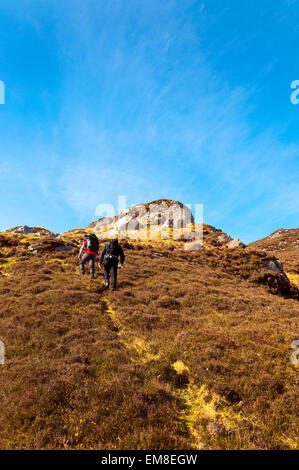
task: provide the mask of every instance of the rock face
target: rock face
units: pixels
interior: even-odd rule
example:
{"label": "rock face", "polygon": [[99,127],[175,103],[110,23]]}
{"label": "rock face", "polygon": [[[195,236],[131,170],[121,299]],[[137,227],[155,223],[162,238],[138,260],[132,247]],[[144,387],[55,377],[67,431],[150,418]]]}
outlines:
{"label": "rock face", "polygon": [[112,218],[106,217],[102,218],[92,223],[87,227],[92,229],[97,233],[101,234],[106,231],[109,234],[124,232],[131,232],[132,236],[136,232],[146,231],[149,229],[154,232],[172,229],[180,229],[185,228],[189,225],[194,223],[194,219],[191,210],[185,205],[180,202],[167,199],[162,199],[145,204],[138,204],[128,208],[117,216]]}
{"label": "rock face", "polygon": [[288,283],[289,283],[288,277],[286,275],[284,271],[283,265],[279,260],[275,259],[264,259],[262,260],[263,268],[267,271],[271,271],[277,273],[278,273],[283,276]]}
{"label": "rock face", "polygon": [[218,237],[218,242],[222,244],[227,243],[233,240],[231,236],[225,233],[223,233],[219,236]]}
{"label": "rock face", "polygon": [[[299,228],[295,229],[279,229],[263,239],[255,241],[249,245],[249,248],[258,249],[279,258],[283,265],[285,271],[290,278],[293,276],[293,283],[295,278],[299,273],[298,269],[299,259]],[[299,281],[295,282],[299,287]]]}
{"label": "rock face", "polygon": [[63,251],[71,251],[74,247],[73,245],[67,244],[62,241],[63,240],[56,239],[49,237],[50,238],[45,238],[40,241],[41,242],[34,243],[28,247],[33,253],[48,251],[62,252]]}
{"label": "rock face", "polygon": [[18,233],[25,234],[35,233],[37,231],[34,228],[24,225],[22,226],[18,226],[11,228],[7,229],[6,232]]}
{"label": "rock face", "polygon": [[88,228],[93,229],[96,227],[104,227],[113,224],[114,220],[114,218],[110,217],[103,217],[96,221],[92,222],[88,225]]}
{"label": "rock face", "polygon": [[254,282],[261,284],[267,285],[273,293],[280,295],[290,295],[291,291],[291,284],[285,272],[284,271],[282,263],[277,259],[273,257],[271,257],[261,259],[261,270],[258,270],[256,275],[254,275]]}
{"label": "rock face", "polygon": [[192,242],[192,241],[184,244],[184,247],[185,251],[193,251],[201,249],[203,246],[202,242],[200,241],[196,241]]}
{"label": "rock face", "polygon": [[6,232],[14,233],[18,233],[26,235],[29,234],[33,234],[38,237],[41,237],[46,235],[52,237],[58,237],[59,235],[60,234],[38,227],[30,227],[26,225],[22,225],[24,226],[18,226],[7,229]]}
{"label": "rock face", "polygon": [[226,244],[227,247],[232,249],[237,248],[245,248],[246,245],[239,239],[237,238],[238,239],[234,239],[230,241],[228,241],[230,242]]}

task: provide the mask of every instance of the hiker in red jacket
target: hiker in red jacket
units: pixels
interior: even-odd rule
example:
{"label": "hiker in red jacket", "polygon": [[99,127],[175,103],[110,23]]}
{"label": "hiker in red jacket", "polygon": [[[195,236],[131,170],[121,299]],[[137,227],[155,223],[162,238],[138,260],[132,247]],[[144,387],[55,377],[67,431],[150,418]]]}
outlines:
{"label": "hiker in red jacket", "polygon": [[114,291],[116,290],[117,277],[118,261],[118,257],[120,257],[120,266],[122,269],[125,257],[122,247],[119,244],[117,239],[113,239],[108,243],[107,243],[101,253],[99,261],[99,268],[104,260],[104,269],[105,287],[107,288],[109,287],[109,283],[110,271],[111,273],[111,290]]}
{"label": "hiker in red jacket", "polygon": [[[85,263],[89,261],[90,265],[90,276],[93,280],[94,276],[94,270],[96,257],[98,253],[99,247],[99,242],[97,237],[95,234],[91,234],[86,237],[80,249],[79,255],[80,263],[80,272],[83,276],[85,272]],[[82,255],[84,251],[84,255]]]}

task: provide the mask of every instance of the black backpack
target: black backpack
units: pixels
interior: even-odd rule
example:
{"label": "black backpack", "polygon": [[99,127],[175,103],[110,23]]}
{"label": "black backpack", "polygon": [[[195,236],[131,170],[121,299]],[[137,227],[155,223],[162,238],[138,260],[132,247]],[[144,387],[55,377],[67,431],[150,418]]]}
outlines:
{"label": "black backpack", "polygon": [[107,255],[118,256],[119,252],[118,254],[118,241],[117,239],[113,239],[107,244],[106,249],[106,253]]}
{"label": "black backpack", "polygon": [[97,236],[94,234],[92,234],[87,236],[87,248],[88,250],[98,252],[99,248],[99,242]]}

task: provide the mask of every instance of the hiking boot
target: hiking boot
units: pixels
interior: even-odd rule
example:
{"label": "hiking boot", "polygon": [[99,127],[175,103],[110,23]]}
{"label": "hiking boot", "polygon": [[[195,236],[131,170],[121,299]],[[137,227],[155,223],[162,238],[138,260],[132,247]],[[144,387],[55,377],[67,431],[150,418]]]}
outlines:
{"label": "hiking boot", "polygon": [[105,288],[109,288],[109,283],[107,280],[105,283]]}
{"label": "hiking boot", "polygon": [[84,267],[80,265],[80,274],[82,275],[86,274],[85,273]]}

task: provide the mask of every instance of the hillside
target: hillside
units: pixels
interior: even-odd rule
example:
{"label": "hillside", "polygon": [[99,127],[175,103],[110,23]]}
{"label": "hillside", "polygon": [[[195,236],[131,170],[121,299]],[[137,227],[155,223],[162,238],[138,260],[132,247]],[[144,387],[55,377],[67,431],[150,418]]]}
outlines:
{"label": "hillside", "polygon": [[289,278],[299,287],[299,229],[281,229],[274,232],[268,236],[249,245],[250,247],[266,251],[268,253],[273,254],[280,259],[284,266]]}
{"label": "hillside", "polygon": [[[122,242],[126,255],[125,269],[119,273],[119,290],[113,293],[104,290],[102,272],[97,271],[95,280],[79,276],[78,245],[85,233],[84,229],[71,231],[56,238],[42,235],[3,232],[0,236],[0,338],[6,347],[6,364],[0,366],[0,447],[6,449],[290,449],[296,448],[296,383],[298,371],[290,361],[291,343],[297,339],[297,322],[299,293],[295,282],[288,284],[280,273],[265,271],[264,266],[274,255],[263,251],[268,242],[258,242],[246,248],[230,249],[218,241],[222,233],[204,224],[204,247],[196,251],[185,251],[183,241],[169,240],[126,240]],[[291,246],[273,254],[284,261],[286,272],[298,274],[298,258],[288,257],[291,249],[298,254],[298,231]]]}

